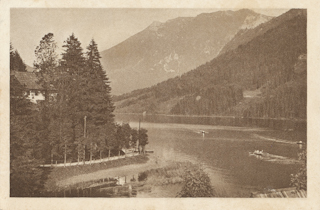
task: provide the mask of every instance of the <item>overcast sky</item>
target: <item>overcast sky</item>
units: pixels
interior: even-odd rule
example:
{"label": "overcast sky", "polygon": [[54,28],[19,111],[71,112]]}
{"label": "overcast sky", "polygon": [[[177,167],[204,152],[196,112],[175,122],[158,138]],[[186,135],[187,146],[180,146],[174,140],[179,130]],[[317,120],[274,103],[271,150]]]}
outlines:
{"label": "overcast sky", "polygon": [[[177,17],[193,17],[199,14],[213,12],[217,11],[217,9],[41,9],[37,8],[33,9],[22,9],[11,9],[10,20],[10,38],[14,48],[18,50],[22,58],[29,66],[33,66],[34,56],[34,51],[43,36],[49,32],[53,33],[59,47],[59,54],[62,50],[63,43],[73,32],[82,44],[84,50],[93,37],[98,45],[100,51],[105,50],[123,41],[129,37],[144,29],[154,21],[164,22]],[[256,12],[272,16],[277,16],[289,10],[287,9],[270,9],[266,10],[258,9],[252,9]]]}

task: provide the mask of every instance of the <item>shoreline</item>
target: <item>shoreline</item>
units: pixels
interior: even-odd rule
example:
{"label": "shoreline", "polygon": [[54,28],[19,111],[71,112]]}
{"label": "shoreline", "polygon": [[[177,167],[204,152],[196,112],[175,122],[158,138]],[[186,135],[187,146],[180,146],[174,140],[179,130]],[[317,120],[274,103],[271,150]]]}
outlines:
{"label": "shoreline", "polygon": [[[99,170],[94,172],[71,176],[65,179],[60,180],[55,183],[56,189],[50,193],[61,192],[64,194],[66,190],[70,193],[80,189],[84,190],[87,189],[90,191],[89,197],[91,197],[91,187],[98,187],[100,190],[96,192],[108,191],[109,193],[116,192],[121,189],[131,190],[130,192],[134,191],[134,197],[143,198],[164,198],[162,197],[172,198],[177,197],[179,192],[181,191],[184,184],[184,178],[186,174],[186,171],[191,170],[195,172],[202,168],[198,165],[190,162],[168,161],[165,160],[159,161],[158,157],[154,155],[148,155],[149,160],[145,163],[139,163]],[[109,179],[113,180],[117,180],[118,185],[113,187],[102,188],[98,186],[103,186],[109,182]],[[120,198],[125,195],[120,194]],[[119,183],[121,179],[123,183]],[[77,197],[76,194],[72,194]],[[211,185],[213,187],[212,182]]]}
{"label": "shoreline", "polygon": [[[91,181],[98,180],[96,173],[109,170],[110,171],[128,166],[136,166],[148,164],[150,161],[149,155],[138,155],[138,156],[123,158],[124,159],[115,160],[103,163],[98,163],[90,165],[80,166],[62,167],[44,168],[48,176],[43,179],[45,179],[44,184],[44,191],[55,191],[61,188],[69,188],[77,184]],[[112,178],[105,176],[101,178]]]}
{"label": "shoreline", "polygon": [[142,172],[155,168],[163,167],[167,165],[169,163],[162,161],[157,161],[157,158],[153,155],[148,154],[148,155],[144,156],[148,158],[147,162],[143,163],[135,163],[103,169],[92,172],[82,174],[68,177],[61,180],[56,180],[58,181],[54,183],[58,188],[69,187],[80,183],[93,181],[96,180],[107,178],[122,177],[127,176],[129,179],[133,176],[138,179],[137,175]]}

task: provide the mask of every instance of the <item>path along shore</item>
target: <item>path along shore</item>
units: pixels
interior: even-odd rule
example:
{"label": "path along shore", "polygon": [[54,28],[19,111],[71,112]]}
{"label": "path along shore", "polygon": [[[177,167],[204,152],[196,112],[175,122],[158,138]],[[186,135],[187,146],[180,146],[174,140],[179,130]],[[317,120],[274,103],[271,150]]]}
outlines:
{"label": "path along shore", "polygon": [[140,164],[136,164],[128,165],[101,170],[94,172],[75,176],[62,180],[59,181],[55,184],[59,187],[64,187],[84,182],[106,178],[117,177],[122,177],[124,176],[131,177],[140,173],[141,172],[155,168],[163,167],[169,164],[165,161],[162,161],[150,153],[149,158],[149,159],[147,163]]}

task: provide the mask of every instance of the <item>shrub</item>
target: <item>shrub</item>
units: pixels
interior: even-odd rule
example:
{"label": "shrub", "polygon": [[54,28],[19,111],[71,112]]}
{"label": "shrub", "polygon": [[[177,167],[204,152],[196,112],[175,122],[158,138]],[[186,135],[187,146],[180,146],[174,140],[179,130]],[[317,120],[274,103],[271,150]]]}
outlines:
{"label": "shrub", "polygon": [[291,176],[291,186],[294,186],[298,190],[302,189],[307,190],[307,169],[306,165],[307,161],[307,152],[305,151],[299,154],[299,160],[302,160],[303,162],[303,164],[301,168],[300,168],[298,173],[294,175],[292,173]]}
{"label": "shrub", "polygon": [[148,175],[146,172],[141,172],[143,173],[139,173],[138,177],[138,181],[143,181],[147,179]]}
{"label": "shrub", "polygon": [[213,197],[214,195],[214,190],[211,185],[209,176],[200,168],[199,168],[195,170],[187,170],[184,177],[184,185],[181,191],[181,192],[178,193],[177,197]]}

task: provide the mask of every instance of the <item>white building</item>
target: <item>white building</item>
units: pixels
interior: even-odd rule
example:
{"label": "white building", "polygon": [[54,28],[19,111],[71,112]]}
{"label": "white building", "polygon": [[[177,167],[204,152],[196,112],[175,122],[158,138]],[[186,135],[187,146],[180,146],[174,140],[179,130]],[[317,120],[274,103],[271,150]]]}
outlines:
{"label": "white building", "polygon": [[44,91],[44,90],[40,84],[38,84],[38,79],[35,73],[29,72],[24,72],[14,71],[10,73],[11,75],[11,79],[18,81],[19,83],[25,87],[27,91],[25,94],[27,95],[27,99],[34,103],[38,103],[36,102],[39,101],[45,100]]}

